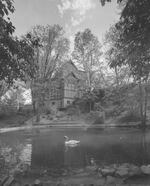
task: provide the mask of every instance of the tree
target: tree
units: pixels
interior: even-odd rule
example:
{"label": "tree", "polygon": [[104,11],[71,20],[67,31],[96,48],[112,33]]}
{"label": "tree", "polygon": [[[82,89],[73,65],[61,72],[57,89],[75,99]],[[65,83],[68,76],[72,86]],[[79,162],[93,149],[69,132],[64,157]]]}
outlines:
{"label": "tree", "polygon": [[[120,19],[120,20],[116,25],[116,29],[120,31],[121,35],[120,34],[121,43],[123,43],[123,47],[122,48],[127,52],[127,56],[131,57],[130,58],[130,67],[133,73],[137,79],[140,78],[147,79],[149,75],[150,68],[149,55],[150,28],[149,23],[150,25],[150,15],[149,17],[150,9],[150,1],[148,0],[138,1],[140,0],[118,0],[119,3],[123,3]],[[101,0],[102,4],[105,4],[106,1],[110,2],[112,0]]]}
{"label": "tree", "polygon": [[10,20],[9,15],[9,14],[14,12],[13,0],[1,0],[0,3],[0,67],[1,65],[0,72],[0,81],[4,80],[6,82],[10,84],[12,84],[14,79],[21,78],[21,74],[20,70],[19,61],[16,60],[16,56],[18,53],[18,40],[12,36],[13,32],[14,32],[15,28]]}
{"label": "tree", "polygon": [[19,41],[18,39],[18,53],[16,57],[16,61],[17,59],[19,64],[20,70],[20,74],[22,74],[22,78],[21,79],[25,81],[25,82],[29,80],[30,79],[34,78],[36,71],[36,64],[34,62],[34,48],[38,46],[34,43],[36,43],[36,38],[33,44],[32,42],[27,39],[26,37],[22,37]]}
{"label": "tree", "polygon": [[35,26],[33,29],[27,36],[28,43],[34,48],[34,56],[33,60],[31,55],[32,64],[33,64],[34,75],[32,78],[30,75],[33,104],[36,105],[37,115],[37,120],[39,120],[39,109],[43,107],[49,94],[48,92],[50,91],[51,81],[54,76],[54,75],[59,69],[62,64],[65,60],[67,56],[67,52],[69,51],[69,41],[64,37],[64,33],[63,28],[58,25],[51,26],[49,25],[45,27],[38,25],[40,26]]}
{"label": "tree", "polygon": [[98,66],[100,62],[101,50],[101,46],[99,42],[97,37],[92,34],[91,30],[87,29],[86,28],[83,32],[79,32],[75,35],[75,39],[74,50],[72,54],[74,61],[76,61],[81,68],[85,71],[87,80],[87,87],[88,91],[91,91],[93,87],[93,82],[95,73],[97,69],[96,70],[96,66]]}
{"label": "tree", "polygon": [[[141,119],[144,126],[145,126],[146,122],[147,101],[148,93],[147,89],[150,70],[150,57],[149,53],[150,47],[149,43],[150,41],[150,8],[150,1],[148,0],[142,0],[144,1],[136,0],[119,0],[118,2],[124,3],[123,4],[121,13],[120,20],[116,25],[116,29],[121,30],[120,40],[123,46],[124,51],[125,55],[126,53],[127,59],[121,62],[123,63],[120,64],[128,63],[131,72],[134,77],[138,83],[139,84],[140,100],[139,99],[140,105]],[[101,0],[102,5],[104,5],[106,1],[111,3],[111,0]]]}
{"label": "tree", "polygon": [[[144,31],[144,35],[141,34],[143,34],[141,29],[139,25],[136,25],[130,14],[128,16],[123,9],[122,18],[111,30],[107,36],[110,40],[112,45],[111,46],[108,52],[110,61],[110,67],[115,68],[115,71],[116,70],[121,67],[127,66],[129,68],[130,72],[130,73],[134,79],[139,85],[140,97],[139,101],[140,105],[141,120],[144,126],[145,125],[146,121],[147,99],[148,95],[147,89],[150,69],[150,64],[149,45],[146,40],[149,34]],[[141,8],[139,7],[138,6],[138,2],[134,8],[136,9],[132,9],[132,12],[136,12],[134,11]],[[133,22],[129,24],[129,23],[126,19],[132,20]],[[138,15],[134,16],[134,18],[137,19]],[[134,25],[136,27],[131,27]],[[130,5],[129,8],[131,8]]]}
{"label": "tree", "polygon": [[117,87],[121,86],[125,83],[129,83],[131,80],[131,74],[127,60],[128,56],[126,55],[122,41],[120,37],[121,35],[121,30],[118,30],[113,24],[113,27],[112,25],[107,33],[106,31],[105,38],[105,43],[107,50],[106,48],[105,57],[106,61],[107,61],[110,68],[114,69],[115,78],[114,85]]}

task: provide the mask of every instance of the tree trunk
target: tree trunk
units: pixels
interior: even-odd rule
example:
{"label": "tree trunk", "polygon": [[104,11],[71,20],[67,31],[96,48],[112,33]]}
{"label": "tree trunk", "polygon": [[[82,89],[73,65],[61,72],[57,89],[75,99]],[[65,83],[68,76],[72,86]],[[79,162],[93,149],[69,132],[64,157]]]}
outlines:
{"label": "tree trunk", "polygon": [[116,66],[115,67],[115,71],[116,77],[117,89],[119,86],[119,79],[118,70]]}
{"label": "tree trunk", "polygon": [[34,80],[31,80],[31,88],[30,86],[31,90],[31,98],[32,102],[33,114],[36,115],[36,104],[34,92]]}
{"label": "tree trunk", "polygon": [[105,124],[105,111],[103,109],[102,114],[103,121]]}
{"label": "tree trunk", "polygon": [[91,106],[92,108],[91,103],[91,99],[89,102],[89,112],[91,112]]}
{"label": "tree trunk", "polygon": [[120,87],[119,76],[117,67],[115,66],[116,82],[117,85],[116,85],[118,96],[119,106],[121,106],[122,100],[122,99],[119,87]]}
{"label": "tree trunk", "polygon": [[141,123],[143,127],[143,97],[142,88],[141,79],[139,82],[139,97],[140,111]]}
{"label": "tree trunk", "polygon": [[147,152],[146,139],[145,129],[144,129],[141,134],[141,141],[142,145],[141,143],[142,147],[142,163],[145,164],[147,160]]}
{"label": "tree trunk", "polygon": [[144,89],[145,96],[144,99],[144,111],[143,116],[144,114],[144,123],[146,126],[147,114],[147,108],[148,94],[147,85],[147,81],[146,81]]}
{"label": "tree trunk", "polygon": [[36,102],[34,101],[32,101],[33,113],[35,116],[36,112]]}
{"label": "tree trunk", "polygon": [[40,122],[40,114],[39,101],[37,101],[36,108],[36,122]]}
{"label": "tree trunk", "polygon": [[[145,82],[145,85],[143,85],[142,86],[141,80],[139,83],[140,98],[139,100],[140,104],[140,108],[141,122],[142,127],[146,127],[146,123],[147,113],[147,101],[148,97],[147,86],[147,82]],[[143,87],[144,86],[144,89],[143,91]]]}

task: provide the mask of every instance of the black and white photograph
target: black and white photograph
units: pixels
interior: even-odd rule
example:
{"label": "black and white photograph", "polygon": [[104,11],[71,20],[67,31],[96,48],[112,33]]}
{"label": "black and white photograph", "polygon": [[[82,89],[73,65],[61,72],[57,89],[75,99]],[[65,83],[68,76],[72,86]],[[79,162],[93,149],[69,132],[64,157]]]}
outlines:
{"label": "black and white photograph", "polygon": [[0,0],[0,186],[150,186],[150,181],[150,0]]}

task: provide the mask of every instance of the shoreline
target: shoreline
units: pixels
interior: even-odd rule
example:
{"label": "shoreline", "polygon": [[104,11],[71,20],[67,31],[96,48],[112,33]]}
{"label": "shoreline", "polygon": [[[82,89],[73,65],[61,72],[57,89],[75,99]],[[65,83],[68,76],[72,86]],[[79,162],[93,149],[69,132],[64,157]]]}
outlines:
{"label": "shoreline", "polygon": [[[19,131],[36,129],[49,128],[80,128],[91,129],[89,128],[100,129],[117,128],[133,128],[140,129],[140,124],[136,122],[132,123],[122,124],[91,124],[81,123],[73,121],[74,122],[68,121],[60,121],[58,122],[55,121],[44,124],[42,123],[25,124],[21,126],[9,126],[0,128],[0,133],[4,133],[8,132]],[[146,128],[148,129],[150,125],[147,125]]]}
{"label": "shoreline", "polygon": [[22,168],[22,166],[13,172],[9,177],[13,177],[13,179],[19,182],[25,183],[32,184],[36,182],[44,184],[48,184],[52,183],[57,185],[59,179],[59,183],[63,186],[75,184],[77,185],[82,183],[82,185],[92,184],[96,186],[97,185],[105,186],[118,185],[127,186],[138,185],[145,186],[149,185],[150,179],[150,165],[143,165],[139,166],[132,164],[126,163],[122,163],[124,164],[115,164],[104,166],[100,166],[96,165],[86,166],[85,168],[75,169],[70,170],[69,172],[64,169],[62,174],[56,172],[52,170],[52,172],[49,170],[39,170],[39,173],[35,170],[30,170],[25,164]]}

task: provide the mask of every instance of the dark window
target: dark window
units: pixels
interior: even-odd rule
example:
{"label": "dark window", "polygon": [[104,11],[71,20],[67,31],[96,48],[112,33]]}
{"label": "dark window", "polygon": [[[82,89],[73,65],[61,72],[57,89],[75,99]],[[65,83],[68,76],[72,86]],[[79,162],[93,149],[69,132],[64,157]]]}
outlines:
{"label": "dark window", "polygon": [[67,104],[70,104],[70,102],[71,101],[67,100]]}

